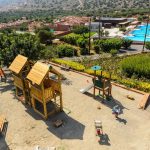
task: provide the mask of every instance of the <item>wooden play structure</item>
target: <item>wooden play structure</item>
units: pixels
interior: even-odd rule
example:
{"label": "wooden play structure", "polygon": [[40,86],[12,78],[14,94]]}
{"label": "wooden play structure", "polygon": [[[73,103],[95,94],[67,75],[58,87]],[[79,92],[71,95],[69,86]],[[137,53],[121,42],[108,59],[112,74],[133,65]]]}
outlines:
{"label": "wooden play structure", "polygon": [[[51,115],[54,113],[61,111],[63,108],[62,100],[61,81],[61,74],[52,67],[39,62],[36,62],[27,76],[27,78],[30,82],[31,86],[30,88],[30,92],[32,104],[34,111],[40,114],[43,118],[47,119],[49,115]],[[57,76],[57,78],[53,79],[49,77],[53,74]]]}
{"label": "wooden play structure", "polygon": [[2,81],[3,77],[6,83],[6,77],[5,73],[1,67],[0,68],[0,75],[1,81]]}
{"label": "wooden play structure", "polygon": [[30,70],[33,64],[31,64],[33,63],[27,60],[29,59],[21,55],[18,55],[11,64],[9,68],[12,71],[13,75],[14,83],[16,90],[16,97],[20,100],[25,103],[29,103],[30,105],[30,92],[29,83],[26,79],[26,77]]}
{"label": "wooden play structure", "polygon": [[101,75],[97,77],[96,78],[96,73],[95,76],[93,79],[94,88],[93,86],[94,90],[93,91],[94,97],[95,99],[96,88],[99,92],[99,96],[101,91],[102,93],[103,100],[106,95],[106,99],[107,98],[111,96],[111,88],[112,90],[111,81],[111,74],[110,77],[108,79],[103,77],[103,71],[101,71]]}
{"label": "wooden play structure", "polygon": [[6,116],[0,115],[0,134],[3,134],[3,132],[5,129],[5,125],[7,122],[6,118],[4,117]]}

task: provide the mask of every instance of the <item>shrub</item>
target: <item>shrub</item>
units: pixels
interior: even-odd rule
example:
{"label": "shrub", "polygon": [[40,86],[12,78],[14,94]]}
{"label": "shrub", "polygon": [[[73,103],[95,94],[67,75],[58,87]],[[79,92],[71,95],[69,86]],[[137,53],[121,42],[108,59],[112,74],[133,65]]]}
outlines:
{"label": "shrub", "polygon": [[89,30],[88,27],[81,25],[83,26],[76,26],[73,28],[73,32],[76,34],[81,34],[88,33]]}
{"label": "shrub", "polygon": [[116,49],[117,51],[121,48],[122,44],[122,43],[121,39],[114,38],[110,39],[102,40],[104,39],[100,40],[96,40],[98,41],[94,42],[94,46],[95,45],[97,49],[98,47],[99,45],[99,51],[102,50],[104,52],[110,52],[111,49]]}
{"label": "shrub", "polygon": [[67,44],[62,44],[58,46],[57,49],[57,50],[59,57],[71,57],[75,55],[77,55],[77,50],[73,47]]}
{"label": "shrub", "polygon": [[87,40],[83,38],[79,38],[77,41],[77,45],[81,48],[85,48],[88,42],[87,41]]}
{"label": "shrub", "polygon": [[85,48],[81,48],[80,50],[80,54],[83,55],[87,55],[88,54],[88,50],[85,46]]}
{"label": "shrub", "polygon": [[72,33],[67,35],[66,35],[60,38],[60,40],[64,41],[65,42],[73,45],[77,45],[77,40],[80,38],[82,38],[82,36],[77,34]]}
{"label": "shrub", "polygon": [[138,56],[133,56],[126,58],[125,59],[121,61],[121,66],[122,72],[126,74],[128,77],[132,77],[132,75],[136,74],[138,78],[144,77],[145,78],[150,79],[150,56],[148,55],[142,55]]}
{"label": "shrub", "polygon": [[146,49],[150,50],[150,42],[146,42],[146,47],[145,45]]}
{"label": "shrub", "polygon": [[123,37],[122,42],[122,47],[125,47],[123,48],[128,49],[131,45],[133,41],[129,39],[124,39]]}
{"label": "shrub", "polygon": [[82,65],[79,63],[66,60],[58,59],[53,59],[52,61],[59,64],[63,64],[67,65],[73,69],[77,70],[78,71],[84,71],[85,69],[84,65]]}
{"label": "shrub", "polygon": [[40,30],[38,34],[38,36],[40,40],[41,43],[44,44],[49,45],[47,44],[52,44],[52,40],[54,37],[54,35],[50,32],[46,30]]}
{"label": "shrub", "polygon": [[94,45],[94,49],[97,54],[101,53],[100,52],[100,48],[99,45]]}
{"label": "shrub", "polygon": [[112,49],[110,52],[112,56],[114,56],[119,52],[115,49]]}
{"label": "shrub", "polygon": [[123,32],[126,32],[126,27],[120,27],[119,30]]}

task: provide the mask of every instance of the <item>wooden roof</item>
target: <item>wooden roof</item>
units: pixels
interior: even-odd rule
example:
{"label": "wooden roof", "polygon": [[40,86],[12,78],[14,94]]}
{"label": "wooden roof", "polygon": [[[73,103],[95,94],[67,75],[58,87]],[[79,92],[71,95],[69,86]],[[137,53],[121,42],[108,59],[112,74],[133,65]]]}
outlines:
{"label": "wooden roof", "polygon": [[26,64],[28,60],[29,59],[21,55],[19,55],[17,56],[16,57],[9,67],[10,70],[17,74],[19,74],[23,68]]}
{"label": "wooden roof", "polygon": [[40,62],[39,62],[35,63],[35,64],[32,68],[28,75],[27,74],[27,79],[28,79],[33,82],[37,84],[38,85],[40,85],[49,71],[49,66],[46,65]]}

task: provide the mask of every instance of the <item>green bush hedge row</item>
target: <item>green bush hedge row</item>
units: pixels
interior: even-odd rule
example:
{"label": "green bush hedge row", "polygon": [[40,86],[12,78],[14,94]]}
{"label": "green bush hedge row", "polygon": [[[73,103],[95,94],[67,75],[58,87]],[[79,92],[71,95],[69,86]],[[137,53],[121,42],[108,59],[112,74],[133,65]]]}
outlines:
{"label": "green bush hedge row", "polygon": [[59,59],[52,59],[52,61],[61,65],[62,64],[64,64],[70,67],[75,70],[80,71],[84,71],[85,69],[85,67],[79,63],[71,61]]}

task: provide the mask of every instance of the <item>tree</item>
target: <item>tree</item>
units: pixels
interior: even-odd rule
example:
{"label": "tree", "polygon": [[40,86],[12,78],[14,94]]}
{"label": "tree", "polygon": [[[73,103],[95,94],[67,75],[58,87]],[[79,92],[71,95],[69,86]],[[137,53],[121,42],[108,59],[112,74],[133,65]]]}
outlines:
{"label": "tree", "polygon": [[84,26],[74,26],[73,28],[73,32],[76,34],[82,34],[90,32],[89,31],[88,27]]}
{"label": "tree", "polygon": [[18,34],[20,35],[13,33],[9,34],[4,34],[0,35],[0,55],[2,59],[0,60],[2,61],[4,65],[9,66],[9,65],[18,54],[21,54],[27,57],[32,60],[38,60],[41,56],[41,52],[45,47],[41,44],[36,36],[29,34]]}
{"label": "tree", "polygon": [[46,44],[47,45],[52,44],[52,39],[53,41],[54,36],[52,32],[49,32],[45,30],[40,30],[38,34],[39,39],[42,44]]}

